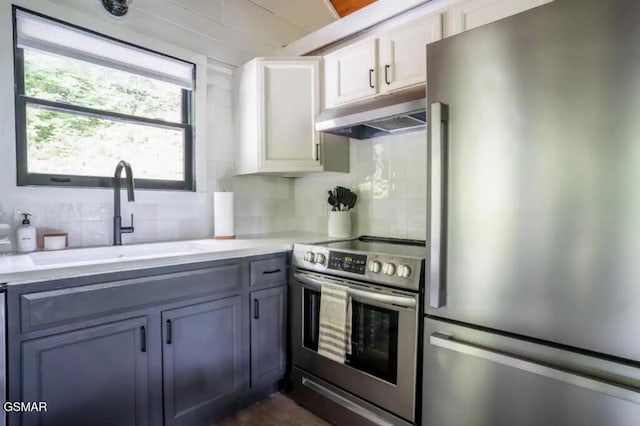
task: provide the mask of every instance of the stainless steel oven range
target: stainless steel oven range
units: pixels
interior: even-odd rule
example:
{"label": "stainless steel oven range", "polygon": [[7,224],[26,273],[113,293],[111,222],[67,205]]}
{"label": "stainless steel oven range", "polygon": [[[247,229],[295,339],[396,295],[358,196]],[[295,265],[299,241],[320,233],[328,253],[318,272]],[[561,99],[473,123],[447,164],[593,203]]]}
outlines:
{"label": "stainless steel oven range", "polygon": [[[293,366],[292,375],[294,397],[302,404],[334,423],[351,425],[370,424],[406,425],[416,423],[416,392],[418,368],[418,345],[421,328],[421,302],[424,280],[424,262],[426,251],[424,241],[369,237],[361,237],[355,239],[311,245],[295,244],[293,253],[294,275],[291,285],[291,330]],[[323,285],[336,284],[345,288],[350,296],[352,317],[351,350],[342,363],[318,354],[320,308]]]}

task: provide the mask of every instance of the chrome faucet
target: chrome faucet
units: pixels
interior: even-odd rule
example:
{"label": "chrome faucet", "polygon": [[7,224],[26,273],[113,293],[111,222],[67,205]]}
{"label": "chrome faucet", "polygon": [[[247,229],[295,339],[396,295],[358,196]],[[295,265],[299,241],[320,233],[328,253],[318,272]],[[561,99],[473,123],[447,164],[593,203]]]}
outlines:
{"label": "chrome faucet", "polygon": [[135,200],[134,193],[134,180],[131,167],[129,163],[123,160],[120,160],[116,167],[114,175],[114,207],[113,230],[113,245],[122,245],[122,233],[134,233],[133,220],[133,214],[131,214],[131,226],[123,227],[122,225],[121,210],[120,189],[122,168],[124,168],[126,172],[126,180],[128,201],[132,202]]}

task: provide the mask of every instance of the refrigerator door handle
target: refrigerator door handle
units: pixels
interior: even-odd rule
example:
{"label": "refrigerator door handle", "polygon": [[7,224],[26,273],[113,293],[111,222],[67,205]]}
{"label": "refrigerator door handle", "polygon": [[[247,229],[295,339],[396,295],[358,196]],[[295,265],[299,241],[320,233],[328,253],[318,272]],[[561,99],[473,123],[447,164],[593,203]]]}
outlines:
{"label": "refrigerator door handle", "polygon": [[446,304],[446,247],[447,189],[448,121],[448,105],[441,103],[431,103],[431,153],[429,210],[430,214],[430,262],[429,285],[429,306],[433,308],[440,308]]}
{"label": "refrigerator door handle", "polygon": [[563,382],[586,389],[638,404],[640,404],[640,392],[618,385],[605,382],[576,372],[572,372],[501,352],[465,342],[457,341],[450,335],[436,332],[430,335],[428,342],[432,345],[479,358],[510,367]]}

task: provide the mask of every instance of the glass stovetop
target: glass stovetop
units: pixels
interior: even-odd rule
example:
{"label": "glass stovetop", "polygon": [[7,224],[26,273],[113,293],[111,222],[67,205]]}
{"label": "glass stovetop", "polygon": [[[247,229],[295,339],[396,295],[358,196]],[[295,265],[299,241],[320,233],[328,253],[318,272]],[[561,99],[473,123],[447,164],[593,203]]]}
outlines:
{"label": "glass stovetop", "polygon": [[333,250],[351,250],[389,255],[394,256],[405,256],[419,258],[425,258],[426,254],[426,245],[425,241],[415,240],[391,239],[376,237],[363,236],[352,240],[340,241],[317,244],[319,246],[326,247]]}

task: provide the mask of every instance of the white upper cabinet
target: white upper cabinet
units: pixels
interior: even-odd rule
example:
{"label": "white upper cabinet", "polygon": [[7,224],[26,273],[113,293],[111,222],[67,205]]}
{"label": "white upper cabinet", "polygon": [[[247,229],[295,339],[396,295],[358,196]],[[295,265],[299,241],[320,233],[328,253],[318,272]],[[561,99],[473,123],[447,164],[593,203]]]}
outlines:
{"label": "white upper cabinet", "polygon": [[451,36],[507,17],[551,2],[552,0],[463,0],[452,5],[447,13],[448,17],[447,22],[446,36]]}
{"label": "white upper cabinet", "polygon": [[[234,104],[235,121],[236,125],[235,146],[236,169],[238,174],[266,174],[295,175],[326,170],[341,171],[348,171],[348,142],[341,138],[322,137],[315,129],[315,118],[320,113],[321,93],[320,83],[322,58],[318,57],[301,57],[299,58],[257,58],[236,70],[236,98]],[[343,162],[340,167],[333,167],[334,149],[346,150],[346,170],[342,170],[344,165],[344,155],[338,155]]]}
{"label": "white upper cabinet", "polygon": [[320,113],[320,84],[319,80],[321,61],[318,57],[311,59],[297,59],[293,61],[271,60],[260,60],[258,71],[258,104],[262,112],[261,129],[259,129],[261,137],[261,169],[288,170],[291,165],[309,170],[320,168],[319,148],[320,142],[319,134],[315,130],[315,117]]}
{"label": "white upper cabinet", "polygon": [[371,38],[355,43],[324,56],[325,82],[325,102],[327,107],[351,102],[373,96],[378,93],[377,84],[377,39]]}
{"label": "white upper cabinet", "polygon": [[381,93],[391,92],[426,83],[426,44],[442,39],[442,14],[435,14],[412,21],[391,30],[382,35],[379,40],[379,84]]}
{"label": "white upper cabinet", "polygon": [[409,88],[426,83],[426,44],[442,39],[442,14],[438,13],[421,17],[393,28],[375,37],[371,37],[354,43],[328,54],[324,57],[325,67],[325,107],[329,108]]}

